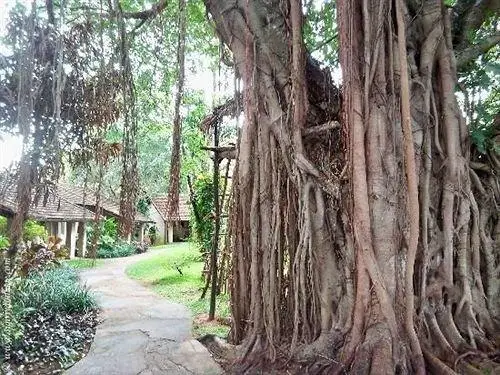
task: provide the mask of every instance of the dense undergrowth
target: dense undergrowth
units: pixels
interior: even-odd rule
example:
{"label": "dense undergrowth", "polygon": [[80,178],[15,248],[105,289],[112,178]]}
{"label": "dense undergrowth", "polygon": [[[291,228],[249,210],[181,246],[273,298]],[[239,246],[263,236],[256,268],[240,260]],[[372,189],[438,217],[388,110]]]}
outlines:
{"label": "dense undergrowth", "polygon": [[0,361],[3,373],[32,374],[58,373],[78,360],[87,351],[94,336],[98,313],[96,301],[88,289],[80,285],[76,271],[70,266],[53,263],[42,269],[37,269],[22,277],[17,276],[10,279],[10,290],[8,294],[4,292],[1,297],[0,315],[6,324],[0,325]]}
{"label": "dense undergrowth", "polygon": [[[118,224],[115,218],[108,218],[101,222],[99,232],[98,230],[98,235],[96,255],[97,258],[110,258],[125,257],[140,253],[147,251],[149,245],[145,242],[136,242],[134,241],[130,243],[121,239],[118,232]],[[88,236],[92,245],[96,232],[94,226],[92,225],[87,228]],[[92,252],[88,251],[88,256],[92,257]]]}
{"label": "dense undergrowth", "polygon": [[159,250],[157,254],[144,260],[138,262],[128,267],[126,272],[129,277],[142,281],[163,297],[171,301],[185,305],[189,308],[193,316],[193,336],[201,336],[207,334],[213,334],[223,337],[227,336],[229,329],[228,322],[230,314],[229,305],[229,296],[222,294],[217,297],[216,320],[212,322],[207,322],[207,315],[209,308],[209,298],[200,299],[204,283],[202,276],[203,266],[202,255],[196,247],[189,243],[176,243]]}

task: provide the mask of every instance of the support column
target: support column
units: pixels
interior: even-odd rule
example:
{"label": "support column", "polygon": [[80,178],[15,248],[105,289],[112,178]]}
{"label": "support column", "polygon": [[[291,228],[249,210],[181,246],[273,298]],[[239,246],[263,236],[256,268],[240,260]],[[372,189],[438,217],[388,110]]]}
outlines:
{"label": "support column", "polygon": [[144,242],[144,234],[146,225],[147,224],[144,223],[140,224],[139,238],[139,242]]}
{"label": "support column", "polygon": [[75,222],[67,222],[66,225],[66,246],[69,250],[70,254],[69,255],[70,259],[75,258],[76,248],[77,224],[79,223]]}
{"label": "support column", "polygon": [[48,236],[52,236],[53,235],[52,230],[52,222],[48,222],[48,221],[44,223],[44,226]]}
{"label": "support column", "polygon": [[51,222],[51,228],[50,232],[52,236],[57,237],[59,237],[58,228],[58,223],[56,222]]}
{"label": "support column", "polygon": [[171,221],[170,220],[167,224],[168,228],[167,229],[168,239],[168,243],[172,243],[174,242],[173,239],[174,233],[173,226],[173,222]]}
{"label": "support column", "polygon": [[81,257],[85,257],[86,256],[87,244],[87,238],[86,227],[85,222],[79,222],[78,225],[78,229],[77,250],[77,255]]}
{"label": "support column", "polygon": [[58,222],[57,225],[57,236],[62,239],[62,243],[66,243],[67,239],[67,226],[68,226],[66,222]]}

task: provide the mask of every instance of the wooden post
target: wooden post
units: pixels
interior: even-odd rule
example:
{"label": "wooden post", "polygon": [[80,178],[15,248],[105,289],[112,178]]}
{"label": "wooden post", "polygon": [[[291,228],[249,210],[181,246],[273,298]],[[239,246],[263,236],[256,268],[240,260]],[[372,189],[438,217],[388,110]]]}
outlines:
{"label": "wooden post", "polygon": [[219,185],[219,165],[220,161],[219,154],[219,140],[218,123],[216,123],[214,127],[214,148],[213,167],[214,169],[213,174],[213,195],[215,215],[215,219],[214,232],[211,255],[211,290],[209,314],[209,321],[213,320],[215,317],[216,297],[217,291],[217,276],[218,270],[217,263],[219,242],[220,222]]}

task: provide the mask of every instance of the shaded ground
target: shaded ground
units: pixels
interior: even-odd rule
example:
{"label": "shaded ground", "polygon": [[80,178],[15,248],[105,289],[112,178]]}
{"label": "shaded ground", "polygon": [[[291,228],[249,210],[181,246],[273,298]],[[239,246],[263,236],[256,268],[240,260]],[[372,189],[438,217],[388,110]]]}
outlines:
{"label": "shaded ground", "polygon": [[147,253],[124,258],[106,260],[100,267],[83,271],[81,277],[97,293],[99,302],[103,310],[101,316],[103,323],[98,326],[93,344],[87,356],[66,372],[70,375],[90,375],[105,374],[109,375],[198,374],[208,375],[222,373],[221,368],[217,365],[208,352],[198,341],[191,339],[191,316],[186,307],[167,301],[125,275],[125,267],[138,261],[156,255],[154,250]]}

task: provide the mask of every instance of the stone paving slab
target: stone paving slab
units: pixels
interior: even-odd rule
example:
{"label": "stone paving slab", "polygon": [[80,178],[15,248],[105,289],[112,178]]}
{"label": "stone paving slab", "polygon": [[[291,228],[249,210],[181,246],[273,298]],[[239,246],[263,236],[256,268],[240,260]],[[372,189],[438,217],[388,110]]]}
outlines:
{"label": "stone paving slab", "polygon": [[130,257],[107,260],[103,266],[81,272],[81,278],[96,294],[102,310],[101,317],[103,321],[97,328],[95,337],[87,356],[66,371],[66,375],[157,375],[161,374],[176,375],[192,374],[199,375],[218,375],[224,373],[202,344],[191,338],[191,315],[186,307],[163,299],[150,290],[125,275],[126,266],[155,254],[154,251]]}

